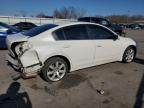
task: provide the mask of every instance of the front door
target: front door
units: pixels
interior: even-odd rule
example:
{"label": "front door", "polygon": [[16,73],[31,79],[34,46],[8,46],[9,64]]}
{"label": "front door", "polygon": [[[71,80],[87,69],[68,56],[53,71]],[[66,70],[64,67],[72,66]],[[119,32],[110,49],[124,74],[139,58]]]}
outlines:
{"label": "front door", "polygon": [[120,48],[121,50],[121,44],[119,39],[117,39],[117,38],[114,33],[113,33],[109,30],[103,27],[96,25],[88,25],[87,27],[89,36],[93,41],[93,42],[95,46],[94,62],[94,64],[101,64],[117,60],[121,51]]}

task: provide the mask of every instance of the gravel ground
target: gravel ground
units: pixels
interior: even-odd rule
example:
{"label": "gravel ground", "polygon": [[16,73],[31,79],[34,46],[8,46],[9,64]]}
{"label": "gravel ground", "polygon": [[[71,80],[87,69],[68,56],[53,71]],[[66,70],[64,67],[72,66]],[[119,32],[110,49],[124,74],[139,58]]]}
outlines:
{"label": "gravel ground", "polygon": [[[18,73],[12,69],[12,68],[8,66],[5,60],[5,55],[8,50],[0,50],[0,99],[7,97],[11,97],[6,99],[2,102],[0,102],[0,108],[3,104],[5,107],[11,106],[11,108],[17,108],[13,105],[18,105],[18,108],[144,108],[144,105],[142,105],[142,101],[144,101],[144,62],[144,30],[127,30],[127,37],[131,37],[137,42],[138,46],[138,53],[135,62],[128,64],[124,64],[119,62],[111,63],[99,66],[84,69],[70,73],[62,80],[54,83],[46,82],[39,76],[35,78],[28,79],[24,80],[25,79],[19,79],[18,81],[14,82],[11,77],[12,75]],[[97,92],[102,89],[106,92],[102,95]]]}

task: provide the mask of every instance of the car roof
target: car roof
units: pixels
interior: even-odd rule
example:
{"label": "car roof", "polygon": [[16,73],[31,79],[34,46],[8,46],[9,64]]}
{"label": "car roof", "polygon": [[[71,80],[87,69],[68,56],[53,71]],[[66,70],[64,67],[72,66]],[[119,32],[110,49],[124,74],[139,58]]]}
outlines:
{"label": "car roof", "polygon": [[94,24],[96,23],[86,22],[71,22],[67,23],[59,25],[60,26],[67,26],[72,25],[85,24]]}
{"label": "car roof", "polygon": [[57,26],[57,27],[51,29],[56,29],[68,26],[75,25],[85,24],[89,24],[101,26],[105,28],[106,28],[106,27],[102,25],[97,23],[85,22],[71,22],[63,24]]}
{"label": "car roof", "polygon": [[107,18],[99,17],[80,17],[79,19],[78,17],[78,21],[80,19],[87,19],[85,18],[90,19],[105,19]]}
{"label": "car roof", "polygon": [[19,22],[15,24],[22,23],[26,23],[35,24],[31,22]]}
{"label": "car roof", "polygon": [[35,26],[37,25],[31,22],[19,22],[17,23],[16,23],[12,26],[17,26],[25,24],[27,24],[25,25],[30,24]]}

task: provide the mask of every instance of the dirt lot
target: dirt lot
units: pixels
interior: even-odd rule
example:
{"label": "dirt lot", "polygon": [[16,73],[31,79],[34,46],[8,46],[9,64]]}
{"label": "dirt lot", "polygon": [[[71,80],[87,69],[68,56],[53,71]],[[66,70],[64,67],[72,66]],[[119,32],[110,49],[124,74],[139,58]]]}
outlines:
{"label": "dirt lot", "polygon": [[[142,101],[144,101],[144,44],[144,30],[127,30],[127,37],[131,37],[137,41],[138,47],[138,53],[135,62],[129,64],[125,64],[118,62],[99,66],[85,69],[73,72],[69,74],[62,80],[58,82],[54,83],[48,83],[46,82],[38,76],[35,78],[24,80],[20,79],[16,82],[12,81],[11,75],[18,73],[11,68],[12,67],[7,66],[5,59],[6,50],[0,50],[0,99],[7,96],[11,97],[6,99],[5,98],[4,103],[5,103],[11,99],[13,101],[9,103],[12,108],[12,102],[16,105],[21,105],[22,108],[144,108],[144,104],[142,107]],[[102,95],[96,91],[102,89],[106,92]],[[0,101],[0,105],[2,105],[1,103]]]}

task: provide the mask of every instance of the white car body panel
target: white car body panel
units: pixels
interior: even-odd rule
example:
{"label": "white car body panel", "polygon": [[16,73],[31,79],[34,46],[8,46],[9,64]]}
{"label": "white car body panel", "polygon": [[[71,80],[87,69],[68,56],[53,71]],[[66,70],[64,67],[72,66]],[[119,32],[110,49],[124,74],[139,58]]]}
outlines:
{"label": "white car body panel", "polygon": [[120,55],[121,57],[121,42],[118,38],[117,40],[94,40],[96,52],[95,50],[95,59],[94,64],[99,64],[108,62],[118,60],[119,58]]}
{"label": "white car body panel", "polygon": [[[45,61],[52,57],[57,56],[62,56],[68,59],[70,63],[70,71],[72,71],[97,65],[98,65],[115,61],[121,61],[122,59],[123,54],[126,48],[131,45],[136,46],[136,43],[131,39],[118,36],[117,40],[110,39],[112,40],[71,40],[57,41],[53,38],[52,33],[54,31],[60,28],[72,25],[81,24],[91,24],[101,26],[105,28],[104,26],[97,24],[90,23],[84,22],[78,22],[76,23],[68,24],[59,26],[51,29],[38,35],[34,37],[28,38],[25,36],[18,36],[18,34],[10,37],[8,37],[7,42],[9,49],[11,45],[11,44],[15,42],[20,42],[26,41],[30,44],[31,48],[25,52],[24,52],[22,56],[18,57],[25,69],[29,74],[31,70],[33,74],[37,72],[36,71],[41,69],[44,65]],[[107,28],[110,31],[114,33],[112,34],[116,34],[113,31]],[[30,68],[27,70],[26,66]],[[37,66],[34,65],[37,64]],[[32,66],[31,68],[29,67]]]}
{"label": "white car body panel", "polygon": [[26,51],[22,56],[19,57],[21,58],[19,58],[21,62],[23,65],[23,67],[27,67],[32,65],[33,64],[37,64],[41,62],[39,60],[37,54],[35,50],[28,50],[30,51]]}
{"label": "white car body panel", "polygon": [[[48,46],[44,41],[42,44],[39,44],[39,47],[35,46],[35,49],[37,52],[41,61],[42,62],[44,63],[47,59],[53,56],[55,56],[60,55],[65,57],[68,58],[71,63],[71,69],[74,70],[85,67],[88,65],[92,64],[92,63],[94,59],[94,55],[95,49],[93,45],[94,44],[91,40],[87,41],[86,40],[83,40],[79,41],[67,41],[63,42],[65,41],[49,42]],[[41,53],[41,52],[45,52],[46,53]],[[47,46],[47,47],[43,47],[43,46]],[[88,50],[85,50],[86,49]]]}
{"label": "white car body panel", "polygon": [[[8,46],[12,46],[10,45],[15,42],[27,41],[28,39],[28,37],[21,34],[22,33],[18,33],[16,34],[8,35],[7,39],[8,37],[7,44]],[[10,41],[9,42],[9,40],[10,40]]]}

